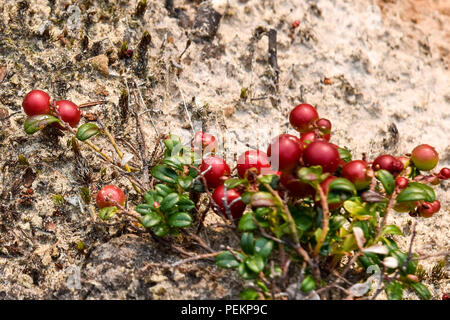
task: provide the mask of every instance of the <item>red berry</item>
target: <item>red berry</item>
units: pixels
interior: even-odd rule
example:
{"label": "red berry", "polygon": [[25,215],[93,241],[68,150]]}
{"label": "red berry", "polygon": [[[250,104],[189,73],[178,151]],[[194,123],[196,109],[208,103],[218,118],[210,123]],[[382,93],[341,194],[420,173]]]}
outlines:
{"label": "red berry", "polygon": [[306,146],[306,145],[312,142],[317,140],[317,134],[316,136],[315,132],[305,132],[307,133],[302,133],[300,137],[300,140],[303,144],[305,148]]}
{"label": "red berry", "polygon": [[435,214],[437,212],[440,210],[441,206],[440,202],[438,200],[434,200],[431,204]]}
{"label": "red berry", "polygon": [[312,105],[306,104],[300,104],[294,108],[290,113],[289,120],[294,129],[300,132],[305,132],[309,131],[313,128],[315,120],[318,120],[318,114],[316,110]]}
{"label": "red berry", "polygon": [[[242,215],[245,209],[246,205],[241,201],[236,201],[233,205],[229,206],[233,201],[242,196],[236,189],[228,189],[226,193],[226,201],[229,207],[232,216],[234,220],[239,219]],[[224,203],[225,191],[225,186],[222,184],[213,191],[212,197],[214,201],[220,208],[221,213],[224,217],[228,218],[228,217]]]}
{"label": "red berry", "polygon": [[[424,201],[419,205],[418,210],[419,213],[422,217],[427,218],[432,217],[435,212],[435,210],[436,204],[434,208],[432,203]],[[440,205],[439,206],[440,208]]]}
{"label": "red berry", "polygon": [[194,150],[200,152],[198,151],[203,151],[207,153],[210,152],[214,152],[217,146],[217,142],[215,137],[213,135],[203,132],[200,131],[195,134],[194,141]]}
{"label": "red berry", "polygon": [[50,111],[50,96],[46,92],[39,90],[33,90],[27,94],[24,99],[22,103],[23,108],[25,113],[29,116],[48,114]]}
{"label": "red berry", "polygon": [[[326,196],[328,196],[329,190],[329,186],[332,181],[338,178],[339,177],[333,176],[329,176],[323,181],[322,181],[320,185]],[[329,210],[334,210],[338,208],[342,205],[342,202],[338,202],[340,203],[331,203],[333,204],[328,203]],[[322,207],[321,205],[321,201],[320,199],[317,203],[318,206]]]}
{"label": "red berry", "polygon": [[262,168],[270,168],[270,164],[268,159],[266,153],[259,150],[249,150],[244,153],[238,158],[237,165],[237,170],[240,177],[244,178],[245,174],[248,170],[253,168],[256,174],[259,175]]}
{"label": "red berry", "polygon": [[286,171],[293,169],[297,165],[302,154],[303,149],[303,145],[301,141],[296,137],[288,134],[282,134],[271,141],[273,142],[268,146],[267,154],[270,158],[270,162],[273,169],[277,170]]}
{"label": "red berry", "polygon": [[108,185],[104,187],[97,193],[96,200],[97,205],[100,209],[102,208],[114,206],[116,205],[115,201],[116,202],[122,206],[124,205],[126,200],[126,196],[125,195],[121,189],[113,185]]}
{"label": "red berry", "polygon": [[223,158],[216,156],[210,156],[204,158],[200,166],[200,171],[205,172],[204,176],[207,182],[208,186],[213,188],[217,187],[223,183],[224,177],[229,176],[231,171],[229,167],[226,163]]}
{"label": "red berry", "polygon": [[395,176],[399,174],[403,169],[404,167],[403,163],[399,160],[390,155],[382,155],[378,157],[377,157],[372,164],[372,168],[376,171],[382,169],[389,171],[389,172]]}
{"label": "red berry", "polygon": [[59,100],[61,101],[56,101],[55,104],[57,105],[56,110],[60,117],[63,121],[68,123],[72,127],[76,127],[78,124],[81,118],[81,111],[76,104],[68,100]]}
{"label": "red berry", "polygon": [[330,132],[331,132],[332,125],[330,120],[324,118],[320,118],[316,123],[317,126],[321,136],[326,140],[329,141],[331,136]]}
{"label": "red berry", "polygon": [[448,295],[444,293],[442,297],[442,300],[450,300],[450,295]]}
{"label": "red berry", "polygon": [[404,177],[397,177],[395,180],[395,184],[398,188],[402,190],[403,189],[405,189],[408,185],[409,184],[408,179],[407,179]]}
{"label": "red berry", "polygon": [[450,169],[448,168],[442,168],[439,173],[438,176],[440,179],[445,180],[446,180],[450,178]]}
{"label": "red berry", "polygon": [[368,167],[368,165],[365,161],[361,160],[354,160],[347,163],[343,166],[342,172],[342,176],[352,182],[355,186],[357,190],[361,190],[367,188],[370,184],[371,178],[366,175]]}
{"label": "red berry", "polygon": [[298,179],[291,173],[283,172],[281,175],[280,180],[281,184],[287,189],[292,196],[297,197],[303,198],[308,196],[312,196],[316,193],[315,192],[314,188],[308,184],[302,182]]}
{"label": "red berry", "polygon": [[340,158],[338,150],[334,146],[329,143],[325,141],[314,141],[308,145],[304,151],[303,157],[303,161],[306,166],[313,166],[318,165],[322,166],[323,172],[327,172],[331,173],[337,170],[340,162]]}
{"label": "red berry", "polygon": [[411,159],[416,167],[420,170],[428,171],[433,169],[437,165],[439,158],[437,151],[432,147],[426,144],[422,144],[414,148],[411,155]]}

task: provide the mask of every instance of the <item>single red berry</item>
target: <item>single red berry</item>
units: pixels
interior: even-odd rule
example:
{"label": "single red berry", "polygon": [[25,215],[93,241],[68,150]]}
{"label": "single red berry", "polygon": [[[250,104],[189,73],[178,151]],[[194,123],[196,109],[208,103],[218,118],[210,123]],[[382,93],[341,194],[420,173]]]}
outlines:
{"label": "single red berry", "polygon": [[318,114],[316,109],[312,105],[306,104],[299,104],[290,112],[289,120],[294,129],[300,132],[305,132],[310,131],[313,127],[316,120],[318,120]]}
{"label": "single red berry", "polygon": [[194,139],[194,151],[198,152],[202,151],[206,153],[213,152],[214,152],[217,147],[217,143],[216,139],[213,135],[203,132],[200,131],[195,134]]}
{"label": "single red berry", "polygon": [[442,297],[442,300],[450,300],[450,295],[444,293]]}
{"label": "single red berry", "polygon": [[438,175],[439,179],[446,180],[450,178],[450,169],[448,168],[442,168],[439,173]]}
{"label": "single red berry", "polygon": [[99,209],[107,207],[116,206],[116,201],[119,205],[123,206],[124,205],[126,200],[126,196],[125,195],[121,189],[113,185],[109,185],[105,186],[98,192],[96,198],[96,202]]}
{"label": "single red berry", "polygon": [[403,177],[397,177],[395,180],[395,184],[400,190],[405,189],[408,185],[409,183],[407,178]]}
{"label": "single red berry", "polygon": [[156,201],[153,202],[153,207],[155,208],[159,208],[160,207],[160,203]]}
{"label": "single red berry", "polygon": [[345,178],[352,182],[355,186],[357,190],[362,190],[366,188],[370,185],[372,179],[367,176],[368,165],[365,161],[361,160],[354,160],[344,164],[341,175]]}
{"label": "single red berry", "polygon": [[292,173],[287,172],[283,172],[281,175],[280,180],[281,184],[287,189],[292,196],[302,198],[309,196],[313,196],[315,195],[315,191],[313,187],[308,184],[305,183],[296,178]]}
{"label": "single red berry", "polygon": [[261,172],[261,168],[271,168],[270,163],[267,157],[266,153],[259,150],[249,150],[244,153],[238,158],[237,165],[237,170],[240,177],[244,178],[245,174],[248,170],[253,168],[254,171],[258,176]]}
{"label": "single red berry", "polygon": [[76,127],[78,124],[81,118],[81,111],[76,104],[68,100],[61,100],[55,102],[56,106],[56,111],[60,117],[63,121],[68,123],[72,127]]}
{"label": "single red berry", "polygon": [[320,118],[316,123],[317,126],[321,136],[326,140],[329,141],[331,136],[331,131],[332,125],[330,120],[324,118]]}
{"label": "single red berry", "polygon": [[291,26],[293,29],[297,28],[300,24],[300,20],[296,20],[292,22]]}
{"label": "single red berry", "polygon": [[[226,193],[226,202],[228,205],[231,214],[234,220],[236,220],[240,218],[245,210],[246,205],[241,201],[237,201],[230,206],[230,204],[235,200],[242,196],[237,189],[228,189]],[[225,217],[228,218],[224,202],[225,194],[225,186],[222,184],[213,191],[212,197],[215,203],[219,206],[220,210],[220,214]]]}
{"label": "single red berry", "polygon": [[275,170],[288,171],[292,169],[297,165],[302,154],[303,149],[303,145],[301,141],[296,137],[288,134],[282,134],[272,140],[272,143],[268,146],[267,154],[270,158],[271,167]]}
{"label": "single red berry", "polygon": [[50,96],[46,92],[39,90],[32,90],[27,94],[23,100],[22,105],[25,113],[29,116],[48,114],[50,111]]}
{"label": "single red berry", "polygon": [[411,154],[411,159],[416,167],[420,170],[428,171],[433,169],[437,165],[439,158],[437,151],[433,147],[426,144],[422,144],[414,148]]}
{"label": "single red berry", "polygon": [[208,187],[215,188],[222,184],[225,179],[225,177],[229,176],[231,171],[229,167],[223,158],[215,156],[204,157],[199,168],[203,173],[208,185]]}
{"label": "single red berry", "polygon": [[418,209],[419,215],[425,218],[429,218],[432,217],[435,212],[435,208],[434,208],[432,203],[424,201],[419,205]]}
{"label": "single red berry", "polygon": [[300,137],[300,140],[303,144],[305,148],[309,143],[310,143],[317,140],[318,137],[317,136],[314,131],[309,131],[311,132],[302,133]]}
{"label": "single red berry", "polygon": [[440,210],[441,206],[440,202],[437,200],[435,200],[431,203],[434,213],[438,212]]}
{"label": "single red berry", "polygon": [[[332,181],[338,178],[339,177],[333,176],[328,176],[325,180],[321,182],[320,186],[324,192],[325,195],[328,196],[329,190],[329,186]],[[342,204],[344,202],[340,202],[336,203],[328,203],[328,206],[329,210],[335,210],[339,208]],[[317,201],[319,202],[316,202],[319,207],[322,207],[321,202],[321,200]]]}
{"label": "single red berry", "polygon": [[399,174],[403,169],[404,167],[403,163],[399,160],[390,155],[381,155],[374,160],[372,164],[372,168],[376,171],[383,169],[388,171],[395,176]]}
{"label": "single red berry", "polygon": [[303,161],[306,166],[313,166],[318,165],[322,166],[323,172],[327,172],[331,173],[337,170],[340,162],[340,158],[338,150],[334,146],[327,142],[318,140],[313,142],[308,145],[304,151],[303,157]]}

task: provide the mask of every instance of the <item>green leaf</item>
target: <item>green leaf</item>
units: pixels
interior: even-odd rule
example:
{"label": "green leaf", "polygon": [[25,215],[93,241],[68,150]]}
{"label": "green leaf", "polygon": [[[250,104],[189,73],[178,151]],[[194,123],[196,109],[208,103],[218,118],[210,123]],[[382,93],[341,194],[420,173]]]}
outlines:
{"label": "green leaf", "polygon": [[311,227],[313,223],[312,220],[312,218],[306,215],[302,215],[294,218],[295,223],[300,230],[305,231],[309,230]]}
{"label": "green leaf", "polygon": [[181,149],[181,140],[179,136],[172,134],[169,137],[163,141],[167,149],[169,155],[171,155],[171,153],[175,148],[175,151],[179,149],[180,151]]}
{"label": "green leaf", "polygon": [[81,141],[84,141],[99,133],[100,131],[99,127],[94,123],[90,122],[84,124],[79,127],[76,134],[76,138]]}
{"label": "green leaf", "polygon": [[431,294],[428,289],[425,285],[419,282],[414,282],[416,283],[411,283],[410,285],[422,299],[427,300],[431,299]]}
{"label": "green leaf", "polygon": [[112,207],[106,207],[101,209],[98,213],[99,217],[103,220],[107,220],[111,218],[118,212],[118,208],[114,206],[110,206]]}
{"label": "green leaf", "polygon": [[242,300],[257,300],[259,296],[258,292],[255,290],[251,288],[246,288],[248,289],[243,290],[239,295]]}
{"label": "green leaf", "polygon": [[168,232],[169,231],[167,226],[165,224],[161,223],[153,227],[153,232],[154,232],[156,236],[161,237],[165,236]]}
{"label": "green leaf", "polygon": [[167,157],[162,160],[162,163],[179,170],[182,170],[184,166],[182,162],[180,160],[178,156],[175,156],[171,157]]}
{"label": "green leaf", "polygon": [[376,171],[375,175],[377,179],[381,182],[387,194],[392,194],[394,190],[395,185],[395,181],[392,175],[389,171],[383,169],[381,170]]}
{"label": "green leaf", "polygon": [[178,176],[177,181],[178,184],[182,189],[187,190],[190,188],[193,182],[193,178],[189,176]]}
{"label": "green leaf", "polygon": [[155,186],[155,191],[160,195],[163,197],[167,196],[169,194],[174,192],[175,191],[171,188],[163,184],[158,184],[156,185]]}
{"label": "green leaf", "polygon": [[168,167],[164,165],[157,165],[152,169],[151,174],[157,179],[167,183],[175,184],[177,180],[177,176],[178,177],[176,173],[173,169]]}
{"label": "green leaf", "polygon": [[24,129],[27,134],[33,134],[39,131],[48,125],[52,123],[57,123],[55,122],[61,123],[59,119],[53,116],[49,115],[36,115],[27,118],[24,123]]}
{"label": "green leaf", "polygon": [[304,293],[309,292],[315,289],[316,289],[316,284],[314,279],[311,275],[307,275],[304,279],[301,284],[301,291],[306,292]]}
{"label": "green leaf", "polygon": [[346,162],[348,162],[352,160],[352,156],[350,152],[346,149],[342,148],[338,148],[338,150],[340,158]]}
{"label": "green leaf", "polygon": [[403,235],[403,233],[400,228],[394,225],[386,225],[382,230],[381,234],[384,235],[390,234],[397,235]]}
{"label": "green leaf", "polygon": [[261,237],[256,240],[254,248],[255,255],[259,255],[265,259],[269,256],[273,248],[274,244],[274,242],[263,237]]}
{"label": "green leaf", "polygon": [[256,208],[259,207],[271,207],[275,205],[276,201],[276,200],[272,194],[268,192],[264,192],[260,191],[253,194],[250,201],[252,207]]}
{"label": "green leaf", "polygon": [[273,189],[276,189],[280,181],[280,177],[276,174],[269,174],[257,178],[260,183],[265,183],[270,185]]}
{"label": "green leaf", "polygon": [[153,205],[147,204],[138,204],[140,205],[136,206],[136,211],[142,215],[145,215],[150,213],[153,208]]}
{"label": "green leaf", "polygon": [[244,179],[232,178],[225,180],[224,185],[225,185],[227,189],[231,189],[236,187],[246,182],[246,180]]}
{"label": "green leaf", "polygon": [[192,222],[192,218],[188,213],[184,212],[178,212],[169,217],[168,222],[168,224],[172,227],[177,227],[182,228],[180,227],[185,227],[189,226]]}
{"label": "green leaf", "polygon": [[179,209],[183,211],[188,211],[192,210],[195,206],[194,202],[193,201],[189,199],[189,197],[182,195],[184,196],[181,196],[179,201],[177,204]]}
{"label": "green leaf", "polygon": [[155,201],[153,197],[150,192],[146,192],[144,195],[144,198],[147,204],[149,205],[153,205],[154,201]]}
{"label": "green leaf", "polygon": [[415,182],[410,182],[407,188],[400,192],[396,199],[396,201],[400,203],[402,202],[417,201],[424,200],[428,202],[433,202],[436,198],[434,190],[430,187],[424,184]]}
{"label": "green leaf", "polygon": [[251,212],[247,212],[249,213],[244,214],[239,221],[238,226],[239,231],[250,231],[255,230],[258,228],[254,221],[253,220],[253,213]]}
{"label": "green leaf", "polygon": [[347,221],[345,217],[341,215],[332,215],[330,219],[330,230],[337,230],[344,225],[346,221]]}
{"label": "green leaf", "polygon": [[393,281],[386,287],[385,291],[388,299],[391,300],[402,300],[403,296],[403,292],[402,285],[399,281]]}
{"label": "green leaf", "polygon": [[225,251],[216,256],[216,265],[223,268],[235,268],[239,266],[241,264],[240,263],[232,253],[228,251]]}
{"label": "green leaf", "polygon": [[241,199],[244,204],[249,204],[251,200],[251,198],[254,193],[255,192],[246,192],[241,195]]}
{"label": "green leaf", "polygon": [[254,250],[254,245],[255,247],[253,233],[247,232],[246,232],[242,234],[240,243],[241,247],[246,254],[253,254]]}
{"label": "green leaf", "polygon": [[180,199],[179,195],[176,193],[170,193],[164,198],[160,205],[161,205],[161,210],[166,212],[173,208],[178,202]]}
{"label": "green leaf", "polygon": [[144,225],[147,229],[148,228],[155,226],[161,222],[161,216],[160,216],[155,212],[150,212],[144,216],[141,221],[143,226]]}
{"label": "green leaf", "polygon": [[334,180],[329,184],[329,192],[336,192],[336,191],[340,193],[342,192],[344,193],[348,193],[352,195],[356,195],[357,192],[355,187],[353,183],[348,180],[344,178],[338,178]]}
{"label": "green leaf", "polygon": [[238,267],[238,272],[242,279],[246,280],[250,280],[256,278],[257,274],[247,267],[246,262],[242,262]]}
{"label": "green leaf", "polygon": [[315,186],[319,183],[321,182],[322,174],[322,167],[320,166],[313,166],[309,167],[302,167],[298,172],[298,176],[301,181],[309,184]]}
{"label": "green leaf", "polygon": [[258,273],[262,271],[264,267],[264,262],[263,257],[259,256],[260,255],[256,255],[254,256],[250,256],[245,259],[245,265],[251,270],[256,273]]}

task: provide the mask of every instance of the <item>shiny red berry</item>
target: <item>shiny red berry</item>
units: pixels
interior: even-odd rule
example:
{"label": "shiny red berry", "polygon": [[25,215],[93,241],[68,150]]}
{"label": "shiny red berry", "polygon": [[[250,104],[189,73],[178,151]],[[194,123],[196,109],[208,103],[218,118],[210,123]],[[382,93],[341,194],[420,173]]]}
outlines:
{"label": "shiny red berry", "polygon": [[[418,210],[418,211],[421,217],[428,218],[432,217],[435,212],[436,203],[433,207],[433,203],[432,203],[424,201],[419,205]],[[439,203],[439,207],[440,209],[440,205]]]}
{"label": "shiny red berry", "polygon": [[433,147],[426,144],[422,144],[414,148],[411,154],[411,159],[416,167],[420,170],[428,171],[433,169],[437,165],[439,158],[437,151]]}
{"label": "shiny red berry", "polygon": [[332,125],[330,120],[324,118],[320,118],[316,123],[316,125],[320,133],[321,137],[328,141],[330,140],[331,134],[330,135],[331,131]]}
{"label": "shiny red berry", "polygon": [[206,153],[210,152],[214,152],[217,147],[217,143],[216,139],[213,135],[203,132],[200,131],[195,134],[194,139],[194,150],[198,152],[203,151]]}
{"label": "shiny red berry", "polygon": [[442,297],[442,300],[450,300],[450,295],[444,293]]}
{"label": "shiny red berry", "polygon": [[345,178],[352,182],[355,186],[357,190],[362,190],[368,187],[371,182],[371,178],[367,176],[368,165],[365,161],[361,160],[354,160],[345,164],[342,169],[341,175]]}
{"label": "shiny red berry", "polygon": [[314,188],[308,184],[302,182],[298,179],[291,173],[287,172],[283,172],[281,175],[280,180],[281,184],[288,190],[291,196],[303,198],[308,196],[312,196],[316,193],[315,192]]}
{"label": "shiny red berry", "polygon": [[389,171],[392,175],[396,176],[397,175],[402,171],[404,167],[403,163],[399,160],[390,155],[381,155],[374,160],[372,164],[372,168],[376,171],[383,169]]}
{"label": "shiny red berry", "polygon": [[68,123],[72,127],[76,127],[78,124],[81,118],[81,111],[76,104],[68,100],[61,100],[55,102],[56,106],[56,111],[60,117],[63,121]]}
{"label": "shiny red berry", "polygon": [[314,126],[315,121],[318,120],[318,114],[316,109],[312,105],[306,104],[300,104],[294,108],[290,113],[289,120],[294,129],[300,132],[306,132],[311,130]]}
{"label": "shiny red berry", "polygon": [[408,179],[407,179],[404,177],[397,177],[395,180],[395,184],[400,190],[405,189],[408,185],[409,184]]}
{"label": "shiny red berry", "polygon": [[303,156],[303,161],[306,166],[314,166],[318,165],[322,166],[323,172],[327,172],[331,173],[337,170],[340,162],[340,158],[338,150],[331,144],[325,141],[314,141],[308,145],[304,151]]}
{"label": "shiny red berry", "polygon": [[246,172],[250,169],[254,170],[257,175],[261,173],[261,168],[271,168],[270,163],[265,152],[258,150],[249,150],[244,153],[238,158],[237,165],[237,170],[240,177],[244,178]]}
{"label": "shiny red berry", "polygon": [[27,94],[24,99],[22,103],[23,108],[25,113],[29,116],[48,114],[50,111],[50,96],[46,92],[39,90],[33,90]]}
{"label": "shiny red berry", "polygon": [[[228,205],[231,214],[234,220],[236,220],[240,218],[245,210],[246,205],[241,201],[237,201],[230,206],[230,204],[235,200],[242,196],[237,189],[228,189],[226,193],[226,202]],[[219,206],[220,210],[220,214],[225,217],[228,218],[224,202],[225,194],[225,186],[222,184],[215,189],[212,195],[213,201]]]}
{"label": "shiny red berry", "polygon": [[315,132],[311,131],[310,132],[306,132],[301,134],[300,139],[304,146],[305,147],[310,143],[317,140],[318,138]]}
{"label": "shiny red berry", "polygon": [[270,158],[271,167],[275,170],[288,171],[292,169],[297,165],[302,154],[303,149],[303,145],[301,141],[296,137],[288,134],[281,134],[281,135],[272,140],[272,143],[268,146],[267,154]]}
{"label": "shiny red berry", "polygon": [[107,207],[115,206],[116,204],[115,202],[122,206],[124,205],[126,200],[126,196],[125,195],[121,189],[113,185],[108,185],[104,187],[97,193],[96,200],[97,205],[99,209]]}
{"label": "shiny red berry", "polygon": [[450,178],[450,169],[448,168],[442,168],[439,173],[438,175],[439,179],[446,180]]}
{"label": "shiny red berry", "polygon": [[226,177],[230,175],[231,170],[223,158],[216,156],[210,156],[204,158],[199,168],[203,172],[205,172],[204,175],[205,178],[209,187],[213,188],[217,187],[222,184]]}

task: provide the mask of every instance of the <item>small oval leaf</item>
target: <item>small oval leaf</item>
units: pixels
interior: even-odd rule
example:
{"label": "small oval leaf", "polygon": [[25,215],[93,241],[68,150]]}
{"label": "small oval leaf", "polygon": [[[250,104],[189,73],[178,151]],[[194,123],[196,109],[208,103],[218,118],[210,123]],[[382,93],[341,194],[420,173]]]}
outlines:
{"label": "small oval leaf", "polygon": [[84,141],[99,133],[100,131],[99,127],[94,123],[90,122],[84,124],[79,127],[76,134],[76,138],[81,141]]}
{"label": "small oval leaf", "polygon": [[49,115],[36,115],[27,118],[24,123],[24,129],[27,134],[33,134],[39,131],[48,125],[52,123],[57,123],[55,122],[61,123],[59,119],[53,116]]}
{"label": "small oval leaf", "polygon": [[170,216],[168,220],[168,224],[172,227],[176,227],[180,228],[189,226],[192,222],[192,218],[188,213],[184,212],[179,212]]}
{"label": "small oval leaf", "polygon": [[228,251],[225,251],[216,256],[216,263],[219,267],[226,268],[234,268],[238,267],[240,263],[232,253]]}
{"label": "small oval leaf", "polygon": [[394,179],[392,175],[389,171],[382,169],[383,170],[378,170],[375,174],[376,178],[381,182],[387,194],[392,194],[394,190],[395,184],[395,183]]}
{"label": "small oval leaf", "polygon": [[141,221],[143,226],[144,225],[147,229],[148,228],[155,226],[160,223],[161,219],[161,215],[160,217],[156,212],[150,212],[143,217]]}

